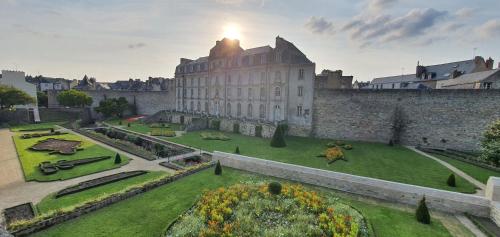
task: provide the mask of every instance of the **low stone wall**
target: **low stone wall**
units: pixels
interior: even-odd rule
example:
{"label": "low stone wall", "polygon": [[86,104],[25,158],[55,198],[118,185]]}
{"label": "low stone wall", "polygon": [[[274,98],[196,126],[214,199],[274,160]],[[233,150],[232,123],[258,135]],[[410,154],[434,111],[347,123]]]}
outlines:
{"label": "low stone wall", "polygon": [[15,236],[27,236],[39,231],[75,218],[80,217],[80,216],[97,210],[118,202],[135,196],[172,182],[184,177],[195,173],[213,166],[214,162],[212,162],[190,170],[187,170],[173,176],[166,177],[155,182],[149,183],[142,187],[134,188],[124,193],[116,194],[102,200],[79,207],[72,211],[60,214],[57,215],[48,219],[42,220],[20,229],[10,232]]}
{"label": "low stone wall", "polygon": [[425,195],[429,208],[441,211],[455,213],[468,213],[476,216],[485,217],[490,217],[490,200],[479,196],[453,192],[382,180],[317,169],[255,158],[215,151],[212,159],[220,161],[222,165],[234,168],[285,179],[334,189],[379,199],[416,206],[419,200]]}
{"label": "low stone wall", "polygon": [[273,135],[276,128],[273,124],[264,123],[260,123],[255,121],[243,121],[234,119],[224,118],[220,118],[222,119],[218,119],[221,121],[220,126],[220,130],[222,131],[229,132],[233,132],[234,124],[237,123],[239,124],[239,133],[244,135],[251,136],[256,136],[256,128],[259,124],[262,128],[261,134],[263,138],[271,138]]}

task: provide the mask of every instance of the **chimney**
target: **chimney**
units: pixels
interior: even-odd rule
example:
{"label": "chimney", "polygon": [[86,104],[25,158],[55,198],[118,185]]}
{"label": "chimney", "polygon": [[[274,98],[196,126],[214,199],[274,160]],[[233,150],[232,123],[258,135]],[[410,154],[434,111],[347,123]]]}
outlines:
{"label": "chimney", "polygon": [[425,72],[426,74],[426,68],[424,66],[418,65],[417,64],[416,71],[416,77],[418,78],[422,78],[422,76]]}
{"label": "chimney", "polygon": [[490,56],[486,61],[485,63],[486,67],[488,70],[492,70],[494,65],[494,61]]}

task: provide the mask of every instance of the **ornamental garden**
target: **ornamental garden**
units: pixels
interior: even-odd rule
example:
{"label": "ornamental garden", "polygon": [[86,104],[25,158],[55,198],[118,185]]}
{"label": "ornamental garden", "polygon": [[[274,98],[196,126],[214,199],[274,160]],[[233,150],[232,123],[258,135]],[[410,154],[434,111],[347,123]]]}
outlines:
{"label": "ornamental garden", "polygon": [[[213,162],[211,152],[218,151],[326,170],[462,193],[475,194],[480,188],[440,164],[411,149],[400,145],[287,136],[287,127],[279,124],[272,138],[246,136],[238,133],[239,126],[234,126],[233,133],[212,129],[187,131],[186,125],[160,121],[149,121],[141,116],[123,119],[112,119],[87,127],[72,127],[65,123],[53,123],[12,127],[14,141],[26,181],[52,181],[67,180],[128,166],[131,159],[126,154],[164,169],[121,171],[76,183],[48,195],[38,202],[5,210],[8,230],[19,236],[35,226],[37,230],[28,232],[32,236],[271,236],[475,236],[451,214],[429,211],[424,197],[415,207],[381,201],[320,187],[279,179],[222,166]],[[492,155],[439,149],[418,148],[448,163],[484,184],[490,176],[500,176],[498,163]],[[487,133],[486,147],[500,140],[494,125]],[[125,153],[120,154],[99,144],[101,143]],[[59,124],[72,130],[62,129]]]}

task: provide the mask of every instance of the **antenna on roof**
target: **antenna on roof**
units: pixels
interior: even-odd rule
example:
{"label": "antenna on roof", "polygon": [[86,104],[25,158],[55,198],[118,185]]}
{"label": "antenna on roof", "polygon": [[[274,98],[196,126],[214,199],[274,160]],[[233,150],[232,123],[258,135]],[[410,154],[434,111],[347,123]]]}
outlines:
{"label": "antenna on roof", "polygon": [[473,60],[476,56],[476,50],[479,48],[475,47],[473,49]]}

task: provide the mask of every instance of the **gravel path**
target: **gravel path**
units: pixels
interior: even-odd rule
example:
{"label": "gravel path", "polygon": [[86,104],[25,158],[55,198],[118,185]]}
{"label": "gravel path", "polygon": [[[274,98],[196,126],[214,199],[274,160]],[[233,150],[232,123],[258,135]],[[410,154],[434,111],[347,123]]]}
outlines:
{"label": "gravel path", "polygon": [[19,184],[24,182],[24,177],[22,169],[19,161],[17,157],[17,153],[15,147],[12,137],[13,133],[8,129],[0,129],[0,189],[6,186],[12,185]]}
{"label": "gravel path", "polygon": [[[68,186],[76,184],[80,182],[105,176],[125,171],[143,170],[158,171],[165,171],[173,174],[174,171],[165,167],[158,165],[159,162],[152,161],[148,161],[144,159],[109,146],[69,130],[63,129],[67,132],[73,133],[83,138],[91,140],[95,143],[100,145],[108,149],[131,158],[130,163],[119,168],[79,177],[63,181],[43,182],[25,182],[23,176],[21,176],[22,181],[17,181],[8,185],[6,185],[0,188],[0,210],[23,203],[30,202],[35,204],[51,193],[58,191]],[[0,148],[1,154],[5,154],[4,151],[9,144],[2,144],[6,137],[0,137]],[[11,133],[6,133],[2,130],[2,135],[7,134],[7,140],[11,141],[10,146],[14,146],[10,137]],[[0,167],[0,171],[3,176],[4,170],[3,161]],[[16,154],[15,161],[19,164],[18,160]]]}

